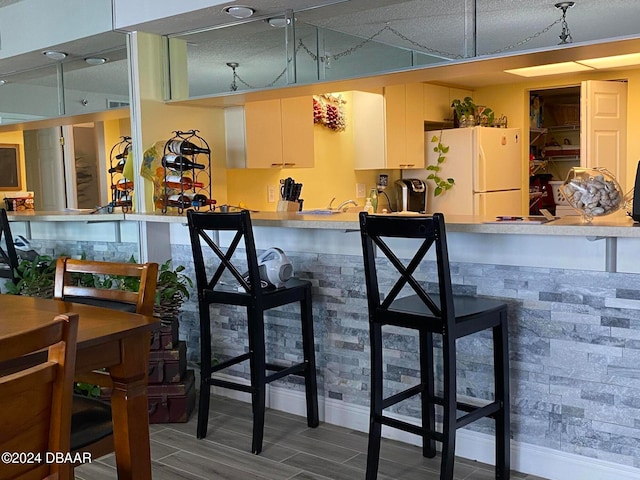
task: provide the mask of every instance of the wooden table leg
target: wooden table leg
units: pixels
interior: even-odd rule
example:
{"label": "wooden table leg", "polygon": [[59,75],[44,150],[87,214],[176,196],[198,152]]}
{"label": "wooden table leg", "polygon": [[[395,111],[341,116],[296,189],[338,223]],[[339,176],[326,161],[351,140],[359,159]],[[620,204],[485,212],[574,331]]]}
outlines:
{"label": "wooden table leg", "polygon": [[150,332],[142,332],[121,340],[121,363],[110,368],[110,372],[114,385],[111,398],[112,411],[114,430],[114,442],[118,476],[119,480],[151,480],[151,467],[147,391]]}

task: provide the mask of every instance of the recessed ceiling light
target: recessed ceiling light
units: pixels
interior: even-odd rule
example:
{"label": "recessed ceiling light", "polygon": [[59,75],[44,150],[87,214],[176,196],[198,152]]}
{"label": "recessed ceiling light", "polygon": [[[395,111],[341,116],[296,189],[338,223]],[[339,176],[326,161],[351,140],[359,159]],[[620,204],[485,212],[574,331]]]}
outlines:
{"label": "recessed ceiling light", "polygon": [[266,20],[269,24],[271,26],[277,28],[285,27],[285,26],[290,24],[291,23],[291,19],[286,17],[273,17]]}
{"label": "recessed ceiling light", "polygon": [[0,79],[0,86],[4,85],[8,82],[6,80],[2,79]]}
{"label": "recessed ceiling light", "polygon": [[67,57],[68,55],[67,53],[58,51],[44,51],[43,54],[49,58],[53,60],[61,60]]}
{"label": "recessed ceiling light", "polygon": [[223,11],[231,16],[235,18],[243,19],[251,17],[255,12],[253,8],[246,6],[238,5],[233,6],[224,7]]}
{"label": "recessed ceiling light", "polygon": [[84,59],[86,63],[93,66],[100,65],[101,65],[107,62],[107,58],[99,57],[89,57]]}
{"label": "recessed ceiling light", "polygon": [[593,70],[591,67],[574,62],[563,62],[551,64],[534,66],[514,69],[504,70],[507,73],[513,74],[525,77],[532,77],[550,75],[576,72],[589,70]]}

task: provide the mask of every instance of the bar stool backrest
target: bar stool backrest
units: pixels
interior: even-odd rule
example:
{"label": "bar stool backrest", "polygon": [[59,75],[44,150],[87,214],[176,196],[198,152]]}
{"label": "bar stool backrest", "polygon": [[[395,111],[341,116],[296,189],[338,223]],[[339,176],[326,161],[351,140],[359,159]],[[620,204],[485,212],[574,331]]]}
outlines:
{"label": "bar stool backrest", "polygon": [[18,264],[18,260],[9,223],[5,209],[0,209],[0,277],[12,279],[16,284],[18,280],[15,276],[14,271]]}
{"label": "bar stool backrest", "polygon": [[[191,210],[187,213],[191,242],[193,251],[198,295],[201,296],[204,290],[223,289],[231,295],[248,295],[255,298],[261,298],[262,292],[257,256],[249,211],[225,213],[214,213],[196,212]],[[246,267],[239,267],[240,259],[232,259],[235,252],[244,237]],[[234,236],[227,248],[220,245],[219,235],[215,235],[211,232],[231,232]],[[226,270],[232,275],[236,285],[222,285],[222,277]],[[212,263],[208,257],[205,261],[203,246],[207,245],[217,258]]]}
{"label": "bar stool backrest", "polygon": [[[455,315],[453,303],[453,293],[449,265],[444,216],[438,212],[429,217],[417,216],[371,215],[363,211],[360,215],[360,225],[363,248],[366,285],[369,310],[371,317],[375,312],[384,314],[389,312],[393,302],[398,299],[401,292],[408,285],[426,308],[425,312],[441,322],[441,328],[433,329],[445,333],[453,330],[455,323]],[[437,275],[438,295],[431,296],[414,276],[416,270],[431,249],[435,249],[435,254],[437,265]],[[376,246],[396,270],[399,276],[382,301],[376,264]],[[388,239],[421,239],[411,259],[407,264],[400,260],[388,244]]]}

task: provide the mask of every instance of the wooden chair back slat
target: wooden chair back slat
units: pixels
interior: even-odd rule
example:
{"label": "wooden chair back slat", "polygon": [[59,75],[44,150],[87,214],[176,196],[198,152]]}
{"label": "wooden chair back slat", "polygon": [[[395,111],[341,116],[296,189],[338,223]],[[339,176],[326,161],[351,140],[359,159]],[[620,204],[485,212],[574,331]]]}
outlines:
{"label": "wooden chair back slat", "polygon": [[[153,315],[158,273],[158,263],[137,264],[133,263],[95,261],[74,259],[67,257],[62,257],[57,260],[54,288],[54,298],[64,300],[77,298],[103,300],[135,306],[135,312],[144,315]],[[139,278],[140,282],[138,292],[133,292],[121,290],[80,286],[72,284],[72,274],[88,274],[102,276],[106,275]]]}
{"label": "wooden chair back slat", "polygon": [[[38,328],[0,337],[0,362],[14,360],[48,347],[48,358],[41,363],[0,377],[0,452],[28,452],[41,455],[44,460],[46,452],[70,452],[71,407],[78,327],[78,314],[60,315]],[[35,464],[24,462],[6,463],[0,469],[0,480],[45,478],[50,475],[68,478],[70,465],[50,463]]]}

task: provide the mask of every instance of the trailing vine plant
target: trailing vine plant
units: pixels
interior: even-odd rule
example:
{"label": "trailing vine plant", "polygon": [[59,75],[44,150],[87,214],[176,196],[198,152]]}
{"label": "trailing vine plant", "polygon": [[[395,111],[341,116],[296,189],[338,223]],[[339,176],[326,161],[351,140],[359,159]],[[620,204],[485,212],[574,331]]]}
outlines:
{"label": "trailing vine plant", "polygon": [[455,183],[453,178],[444,179],[440,175],[441,164],[445,161],[447,152],[449,151],[449,146],[442,144],[442,130],[440,136],[434,135],[431,140],[431,142],[437,145],[433,147],[433,151],[438,154],[437,160],[435,165],[429,165],[425,168],[432,173],[427,176],[427,180],[433,181],[435,185],[434,196],[437,197],[453,187]]}

